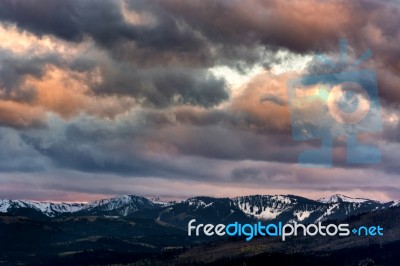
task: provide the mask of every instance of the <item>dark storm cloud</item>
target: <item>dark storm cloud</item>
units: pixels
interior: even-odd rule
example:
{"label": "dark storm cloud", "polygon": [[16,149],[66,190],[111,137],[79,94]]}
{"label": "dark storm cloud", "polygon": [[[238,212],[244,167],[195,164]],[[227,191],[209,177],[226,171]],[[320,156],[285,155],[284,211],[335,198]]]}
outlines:
{"label": "dark storm cloud", "polygon": [[127,95],[135,97],[140,102],[144,104],[149,104],[154,107],[164,107],[172,105],[188,104],[209,107],[214,106],[225,100],[227,100],[229,96],[224,80],[216,77],[207,71],[200,69],[166,68],[160,68],[141,69],[130,64],[118,62],[112,65],[112,68],[102,69],[103,83],[93,89],[93,91],[99,94],[112,94]]}
{"label": "dark storm cloud", "polygon": [[49,167],[51,164],[50,160],[44,156],[43,156],[33,147],[24,141],[20,136],[18,131],[8,128],[0,127],[0,146],[2,147],[0,151],[0,172],[34,172],[41,171]]}
{"label": "dark storm cloud", "polygon": [[[0,20],[9,23],[14,23],[21,29],[29,31],[39,36],[52,35],[65,40],[77,43],[88,37],[94,40],[96,44],[108,51],[115,59],[129,61],[138,67],[169,67],[169,66],[206,68],[221,64],[226,64],[239,70],[243,70],[249,65],[260,63],[264,65],[270,64],[271,59],[267,49],[259,45],[259,39],[246,38],[247,33],[242,31],[242,36],[238,36],[234,39],[230,38],[225,31],[221,31],[217,34],[210,34],[208,27],[215,27],[211,24],[207,24],[200,28],[185,16],[179,15],[164,7],[163,2],[153,1],[92,1],[88,0],[34,1],[7,0],[0,2]],[[125,20],[121,7],[136,13],[144,12],[153,18],[155,22],[148,24],[132,24]],[[247,28],[250,33],[257,29]],[[192,8],[188,14],[197,10]]]}
{"label": "dark storm cloud", "polygon": [[229,98],[228,91],[224,80],[203,69],[161,68],[142,69],[125,61],[115,61],[109,57],[106,61],[99,61],[86,55],[68,60],[62,59],[58,54],[49,54],[34,56],[19,55],[7,50],[1,50],[0,55],[0,85],[4,90],[3,99],[9,99],[26,102],[34,100],[36,93],[35,87],[24,89],[21,85],[27,77],[34,77],[41,80],[45,72],[47,66],[56,66],[66,70],[71,70],[80,72],[93,71],[98,64],[102,64],[101,73],[103,82],[91,88],[92,92],[102,95],[124,95],[136,98],[139,103],[159,108],[175,105],[187,104],[211,107]]}
{"label": "dark storm cloud", "polygon": [[[158,1],[126,1],[124,6],[122,1],[39,1],[31,1],[9,0],[0,2],[0,18],[39,35],[50,34],[69,41],[80,42],[87,36],[113,55],[116,62],[109,64],[115,71],[108,69],[103,71],[104,83],[93,91],[102,94],[128,94],[154,106],[164,107],[175,103],[213,106],[228,98],[223,81],[212,76],[205,69],[216,64],[227,64],[240,70],[248,63],[269,64],[264,50],[286,49],[300,53],[310,53],[318,50],[338,52],[337,41],[340,37],[347,37],[351,46],[360,52],[369,47],[376,53],[376,60],[380,79],[382,96],[389,100],[393,100],[393,93],[397,86],[397,74],[399,70],[397,42],[395,32],[400,9],[392,3],[375,3],[367,0],[349,5],[334,1],[305,3],[297,2],[290,5],[284,1],[251,1],[244,7],[240,1],[180,1],[176,0]],[[143,24],[135,25],[127,22],[122,13],[122,8],[136,12],[146,12],[156,20],[151,25]],[[74,66],[84,68],[82,60]],[[369,25],[362,22],[371,17]],[[390,41],[386,36],[393,36]],[[335,14],[334,20],[330,14]]]}
{"label": "dark storm cloud", "polygon": [[27,130],[18,134],[23,144],[29,147],[41,158],[47,158],[55,168],[69,169],[92,173],[116,173],[117,175],[139,177],[154,176],[168,178],[182,178],[190,176],[194,179],[206,180],[212,177],[200,171],[201,166],[197,166],[189,160],[183,165],[167,155],[165,148],[175,149],[172,145],[163,146],[167,138],[163,139],[155,126],[145,126],[139,117],[130,116],[122,121],[116,121],[112,124],[96,119],[88,117],[80,117],[67,123],[55,118],[49,123],[47,128]]}
{"label": "dark storm cloud", "polygon": [[400,99],[398,75],[400,71],[400,51],[397,44],[400,40],[397,27],[400,23],[400,7],[396,1],[376,1],[366,0],[353,2],[333,1],[280,1],[272,0],[264,1],[258,0],[248,1],[244,6],[242,1],[214,1],[210,0],[198,1],[168,0],[159,2],[160,5],[176,16],[184,20],[195,29],[199,30],[213,43],[218,43],[227,47],[234,45],[250,45],[257,43],[274,50],[285,49],[298,53],[339,52],[338,42],[339,38],[347,38],[349,42],[349,52],[355,59],[370,47],[374,54],[371,66],[377,70],[381,91],[381,96],[390,102],[399,101]]}
{"label": "dark storm cloud", "polygon": [[[166,60],[181,61],[180,58],[189,52],[185,57],[193,57],[197,54],[208,53],[202,39],[192,30],[158,8],[156,8],[157,25],[153,26],[129,24],[124,18],[121,9],[121,2],[117,1],[22,1],[4,1],[0,3],[0,19],[16,24],[20,29],[24,29],[39,35],[50,34],[68,41],[82,42],[87,35],[112,55],[107,62],[101,62],[84,54],[70,66],[74,70],[89,70],[100,64],[107,64],[102,69],[102,78],[104,82],[99,86],[93,88],[93,92],[100,94],[128,95],[137,98],[139,102],[157,107],[163,107],[175,104],[189,104],[210,107],[228,99],[228,93],[223,79],[215,77],[205,69],[199,68],[192,68],[181,65],[169,67],[162,64]],[[17,81],[28,73],[19,71],[16,76],[8,75],[4,80]],[[44,64],[36,64],[31,71],[35,71],[39,76]],[[141,3],[147,9],[151,8],[149,3]],[[43,63],[48,59],[42,58]]]}
{"label": "dark storm cloud", "polygon": [[[125,1],[127,9],[137,12],[146,12],[154,17],[155,22],[150,25],[132,25],[125,20],[121,11],[122,1],[99,1],[83,0],[41,1],[5,0],[0,3],[0,18],[4,21],[15,23],[21,28],[40,35],[50,34],[66,40],[80,42],[86,36],[93,38],[97,43],[113,51],[114,55],[128,56],[139,49],[142,54],[152,56],[149,52],[155,52],[163,64],[163,51],[169,51],[179,58],[184,58],[186,53],[195,58],[202,53],[204,62],[223,62],[222,58],[232,56],[237,62],[242,59],[241,54],[254,63],[261,59],[259,54],[250,51],[258,45],[277,50],[282,48],[301,53],[314,52],[319,49],[323,51],[331,51],[337,48],[337,40],[341,37],[348,37],[357,48],[365,48],[373,44],[383,61],[398,66],[397,56],[392,56],[399,53],[388,39],[379,44],[374,33],[396,40],[396,27],[399,17],[399,8],[393,1],[379,2],[366,0],[352,3],[333,1],[323,1],[299,2],[270,0],[266,1],[255,0],[249,1],[244,7],[242,1],[214,1],[210,0],[196,1],[167,0],[163,1],[152,0],[148,1]],[[133,41],[135,48],[124,50],[128,46],[125,41]],[[213,54],[210,49],[217,49],[218,55]],[[122,50],[113,50],[113,45]],[[369,25],[363,22],[370,21]]]}
{"label": "dark storm cloud", "polygon": [[[182,18],[196,29],[200,29],[209,39],[216,43],[231,44],[239,44],[251,45],[258,43],[277,49],[284,47],[297,52],[307,52],[324,45],[329,46],[332,39],[336,39],[341,34],[336,30],[344,25],[340,11],[346,11],[339,5],[335,5],[334,1],[326,1],[322,3],[316,0],[310,3],[300,2],[291,2],[271,0],[265,1],[250,1],[244,6],[242,1],[214,1],[210,0],[198,1],[167,0],[158,2],[163,8],[178,17]],[[326,17],[330,12],[337,12],[334,20]]]}
{"label": "dark storm cloud", "polygon": [[5,21],[16,23],[18,27],[28,30],[39,35],[51,34],[62,39],[73,41],[80,41],[84,38],[85,34],[89,34],[99,42],[116,41],[121,37],[133,37],[135,33],[123,20],[119,11],[117,1],[103,1],[99,2],[90,0],[78,1],[80,0],[68,0],[56,1],[48,0],[38,1],[30,0],[26,1],[20,0],[7,0],[0,3],[0,17]]}
{"label": "dark storm cloud", "polygon": [[143,9],[146,11],[158,12],[156,15],[158,21],[157,26],[139,25],[133,25],[124,19],[121,9],[122,1],[104,0],[106,1],[82,0],[62,0],[58,1],[46,0],[40,1],[30,0],[26,1],[20,0],[7,0],[0,3],[0,18],[4,21],[15,23],[21,28],[37,34],[38,36],[49,34],[68,41],[79,42],[83,40],[85,36],[91,37],[98,43],[105,46],[112,46],[112,44],[125,40],[131,40],[141,47],[154,49],[154,51],[158,51],[168,49],[185,51],[189,49],[194,50],[201,48],[201,41],[193,32],[183,28],[173,17],[169,16],[160,9],[153,6],[151,2],[145,2],[139,1],[134,5],[136,9]]}
{"label": "dark storm cloud", "polygon": [[[52,35],[65,40],[75,42],[81,42],[87,36],[91,38],[99,45],[107,49],[117,58],[131,58],[143,64],[164,65],[178,60],[180,64],[209,66],[223,58],[234,58],[237,64],[239,59],[255,63],[261,56],[248,48],[256,48],[256,44],[251,42],[244,44],[239,40],[231,45],[228,39],[216,45],[211,44],[208,36],[202,36],[208,32],[197,31],[185,19],[166,9],[156,1],[125,1],[127,9],[136,12],[144,12],[154,18],[155,22],[149,25],[145,23],[134,25],[125,20],[121,9],[124,5],[122,1],[64,0],[56,1],[46,0],[40,1],[6,0],[0,2],[0,18],[3,22],[16,23],[19,28],[30,31],[40,36],[45,35]],[[226,38],[223,33],[220,38]]]}
{"label": "dark storm cloud", "polygon": [[[117,172],[123,174],[129,172],[137,173],[139,175],[147,175],[151,171],[150,167],[146,166],[145,161],[135,154],[135,150],[140,148],[135,140],[135,136],[140,132],[140,129],[131,124],[114,129],[109,127],[106,123],[88,118],[65,124],[57,119],[49,123],[49,129],[40,129],[36,131],[26,132],[21,135],[22,139],[44,156],[50,158],[57,167],[75,169],[86,172]],[[60,135],[56,135],[53,141],[53,132],[61,132]]]}
{"label": "dark storm cloud", "polygon": [[[13,159],[14,163],[22,163],[34,153],[41,160],[45,160],[48,164],[38,164],[35,160],[28,164],[44,167],[68,169],[96,173],[113,173],[125,176],[155,176],[175,179],[188,178],[200,180],[209,180],[215,178],[215,169],[206,165],[220,164],[224,161],[256,160],[261,161],[296,162],[296,153],[292,152],[297,148],[292,147],[290,138],[284,135],[262,135],[244,131],[240,132],[221,126],[210,126],[194,127],[160,115],[140,113],[111,122],[84,116],[76,118],[68,122],[55,117],[48,122],[47,128],[27,129],[21,132],[13,131],[20,144],[28,148],[20,150],[21,154]],[[4,156],[11,151],[8,146],[3,146],[6,151],[1,157],[6,166],[10,158]],[[203,158],[206,163],[200,164],[196,158]]]}

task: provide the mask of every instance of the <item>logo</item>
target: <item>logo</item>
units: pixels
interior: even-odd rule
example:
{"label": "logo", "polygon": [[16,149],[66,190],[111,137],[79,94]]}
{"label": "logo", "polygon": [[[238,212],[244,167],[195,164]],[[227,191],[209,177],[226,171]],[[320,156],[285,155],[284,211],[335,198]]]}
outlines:
{"label": "logo", "polygon": [[372,56],[372,52],[368,50],[352,65],[346,64],[347,51],[347,41],[343,39],[339,42],[341,53],[341,63],[335,64],[324,55],[317,56],[323,63],[325,67],[329,67],[332,73],[306,76],[300,78],[287,80],[287,86],[288,100],[291,117],[292,136],[295,141],[321,140],[321,146],[316,149],[307,150],[301,153],[298,159],[299,163],[304,165],[328,167],[332,166],[332,147],[334,138],[341,137],[346,138],[347,164],[364,164],[379,163],[381,159],[381,152],[372,145],[360,142],[357,136],[361,133],[371,133],[381,131],[382,127],[378,89],[375,71],[370,69],[354,70],[365,60]]}
{"label": "logo", "polygon": [[188,222],[188,236],[192,236],[193,233],[196,236],[204,235],[209,237],[212,236],[219,236],[221,237],[226,235],[232,237],[245,237],[246,241],[249,241],[258,236],[267,237],[280,237],[283,242],[289,237],[306,236],[320,236],[324,237],[343,236],[349,236],[351,232],[356,236],[383,236],[383,228],[380,226],[365,226],[355,227],[350,232],[349,224],[330,224],[324,225],[320,222],[317,224],[309,224],[307,225],[295,223],[297,222],[283,224],[282,222],[272,223],[267,223],[259,222],[252,224],[242,224],[238,222],[231,223],[227,225],[223,224],[195,224],[197,219],[193,219]]}

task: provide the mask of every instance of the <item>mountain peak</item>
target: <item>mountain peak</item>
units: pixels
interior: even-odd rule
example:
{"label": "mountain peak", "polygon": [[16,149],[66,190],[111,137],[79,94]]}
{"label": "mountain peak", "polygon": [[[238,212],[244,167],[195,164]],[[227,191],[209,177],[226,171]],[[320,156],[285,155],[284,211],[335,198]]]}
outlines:
{"label": "mountain peak", "polygon": [[117,206],[122,206],[128,204],[138,204],[136,203],[143,204],[152,204],[152,202],[148,199],[144,197],[135,195],[119,195],[121,196],[116,196],[111,198],[103,199],[88,203],[89,207],[91,205],[94,207],[105,205],[113,205],[113,209]]}
{"label": "mountain peak", "polygon": [[343,203],[341,202],[350,203],[362,203],[370,200],[366,199],[360,198],[355,198],[349,197],[345,195],[339,194],[335,194],[331,196],[319,199],[318,201],[324,203]]}

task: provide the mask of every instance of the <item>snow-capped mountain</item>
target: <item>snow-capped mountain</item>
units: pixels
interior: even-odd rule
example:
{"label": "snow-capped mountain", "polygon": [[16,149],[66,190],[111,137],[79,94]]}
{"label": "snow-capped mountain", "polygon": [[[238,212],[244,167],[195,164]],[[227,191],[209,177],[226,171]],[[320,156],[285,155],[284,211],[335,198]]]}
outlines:
{"label": "snow-capped mountain", "polygon": [[194,197],[184,201],[172,204],[159,213],[158,220],[184,227],[190,219],[196,219],[204,223],[221,223],[234,221],[245,222],[251,222],[259,220],[275,222],[273,221],[291,222],[312,223],[330,220],[342,220],[352,216],[398,206],[395,202],[382,203],[377,201],[369,200],[363,200],[340,195],[334,195],[324,200],[313,200],[302,197],[291,195],[255,195],[231,198]]}
{"label": "snow-capped mountain", "polygon": [[[336,194],[329,197],[319,199],[318,201],[324,203],[339,203],[343,202],[352,203],[364,203],[371,200],[360,198],[352,198],[344,195],[338,194]],[[375,200],[374,202],[376,202]]]}
{"label": "snow-capped mountain", "polygon": [[74,213],[84,208],[85,204],[79,203],[62,203],[42,202],[38,202],[26,200],[0,200],[0,213],[11,213],[18,209],[30,209],[41,213],[49,217],[53,217],[59,214],[66,213]]}
{"label": "snow-capped mountain", "polygon": [[162,205],[162,202],[154,202],[144,197],[129,195],[120,196],[86,203],[62,203],[42,202],[38,202],[26,200],[0,200],[0,213],[19,213],[18,210],[29,210],[38,212],[45,215],[45,216],[52,217],[58,216],[63,214],[90,215],[112,215],[125,216],[144,209],[151,209]]}
{"label": "snow-capped mountain", "polygon": [[189,220],[194,218],[206,222],[213,222],[217,223],[233,221],[243,221],[250,222],[255,220],[312,223],[330,220],[342,220],[352,216],[384,209],[400,207],[400,201],[393,201],[385,203],[367,199],[353,198],[337,194],[326,198],[314,200],[292,195],[258,195],[229,198],[195,197],[178,202],[164,202],[157,198],[150,199],[133,195],[126,195],[85,203],[62,203],[40,202],[21,200],[0,200],[0,213],[24,216],[40,215],[50,217],[56,217],[68,215],[81,216],[111,216],[124,217],[134,215],[140,217],[152,218],[159,221],[182,226]]}
{"label": "snow-capped mountain", "polygon": [[351,216],[356,215],[389,207],[390,203],[381,203],[376,201],[364,199],[353,198],[337,194],[327,198],[321,199],[316,201],[301,197],[292,195],[264,196],[260,195],[234,198],[235,205],[247,215],[258,220],[276,220],[288,222],[295,222],[312,223],[329,220],[341,220]]}
{"label": "snow-capped mountain", "polygon": [[144,197],[137,196],[131,195],[124,195],[117,197],[91,202],[85,205],[85,207],[80,212],[85,213],[92,215],[100,215],[104,214],[111,215],[126,216],[141,210],[147,209],[151,209],[155,208],[160,205]]}

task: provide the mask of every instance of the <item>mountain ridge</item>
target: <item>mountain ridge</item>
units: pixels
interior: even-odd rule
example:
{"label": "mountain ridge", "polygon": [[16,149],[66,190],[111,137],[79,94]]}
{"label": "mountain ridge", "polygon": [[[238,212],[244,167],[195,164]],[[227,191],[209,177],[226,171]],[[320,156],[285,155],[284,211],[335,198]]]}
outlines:
{"label": "mountain ridge", "polygon": [[[47,202],[40,206],[38,202],[14,200],[0,200],[0,238],[0,247],[3,253],[11,254],[1,259],[11,265],[21,265],[35,263],[43,265],[81,265],[83,261],[89,261],[94,265],[108,264],[110,258],[122,264],[153,256],[161,261],[158,265],[168,264],[167,261],[177,259],[176,265],[202,265],[202,258],[212,258],[216,265],[221,265],[220,259],[247,256],[256,256],[262,253],[278,252],[285,255],[300,251],[306,254],[316,254],[312,259],[321,259],[320,252],[326,249],[330,254],[345,249],[353,255],[360,248],[369,247],[375,243],[381,251],[383,245],[393,245],[396,250],[400,244],[400,232],[397,225],[400,212],[399,200],[382,203],[375,201],[354,200],[346,196],[345,200],[338,200],[338,195],[327,203],[294,195],[253,195],[230,198],[194,197],[182,201],[166,203],[157,198],[152,199],[133,195],[125,195],[87,203],[72,203],[72,210],[62,203],[54,206]],[[385,236],[373,238],[353,236],[333,238],[317,237],[309,240],[303,237],[293,238],[283,243],[279,238],[257,237],[248,242],[243,238],[221,238],[200,236],[190,237],[187,232],[188,222],[196,218],[196,224],[226,224],[230,223],[253,224],[262,219],[262,223],[297,222],[302,224],[317,223],[348,223],[352,227],[379,225],[384,228]],[[41,211],[50,211],[47,216]],[[361,253],[369,252],[362,249]],[[198,257],[199,261],[191,260]],[[328,265],[323,263],[315,265]]]}
{"label": "mountain ridge", "polygon": [[230,198],[218,198],[202,196],[193,197],[180,201],[165,202],[157,198],[150,198],[129,194],[94,201],[86,203],[59,203],[24,200],[0,200],[0,213],[12,215],[33,215],[52,218],[71,215],[78,216],[111,216],[115,217],[138,216],[143,216],[183,227],[189,219],[196,218],[211,222],[216,222],[232,220],[249,221],[254,221],[258,220],[267,221],[301,222],[308,223],[322,222],[328,220],[341,220],[351,216],[400,206],[400,201],[381,202],[368,199],[354,198],[340,194],[335,194],[328,197],[316,200],[294,195],[257,195],[241,196]]}

